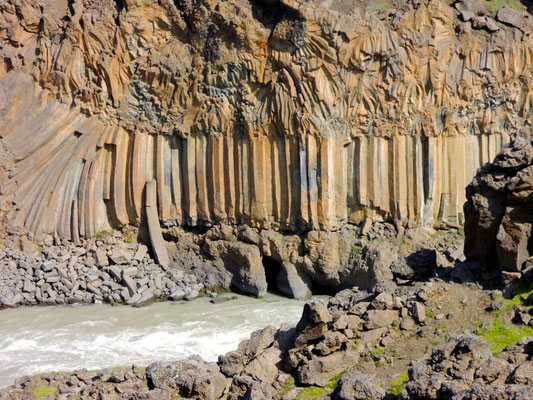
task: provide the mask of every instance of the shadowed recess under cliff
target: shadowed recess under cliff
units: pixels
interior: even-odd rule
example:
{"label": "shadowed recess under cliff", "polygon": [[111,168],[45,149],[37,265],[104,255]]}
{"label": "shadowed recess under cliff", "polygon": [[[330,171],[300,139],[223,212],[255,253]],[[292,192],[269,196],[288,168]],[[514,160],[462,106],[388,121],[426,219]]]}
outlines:
{"label": "shadowed recess under cliff", "polygon": [[373,13],[351,2],[314,4],[288,0],[279,2],[198,0],[189,2],[129,0],[119,2],[54,0],[40,6],[35,1],[22,0],[0,5],[0,124],[3,203],[12,224],[70,239],[129,224],[139,225],[146,181],[157,180],[158,214],[166,226],[181,224],[244,223],[257,227],[289,230],[334,229],[346,222],[358,223],[365,218],[410,221],[418,225],[460,224],[463,220],[464,187],[482,164],[493,159],[503,144],[514,135],[531,135],[533,94],[531,90],[533,47],[530,15],[523,13],[522,29],[500,24],[497,32],[484,36],[457,19],[457,10],[438,0],[404,5],[385,15]]}

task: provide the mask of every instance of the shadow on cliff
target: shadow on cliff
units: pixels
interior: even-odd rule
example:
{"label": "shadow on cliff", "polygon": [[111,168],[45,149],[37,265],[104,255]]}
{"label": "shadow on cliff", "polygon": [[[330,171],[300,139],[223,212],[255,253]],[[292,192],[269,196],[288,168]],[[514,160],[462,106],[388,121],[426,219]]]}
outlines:
{"label": "shadow on cliff", "polygon": [[528,12],[533,15],[533,0],[520,0],[521,3],[526,7]]}

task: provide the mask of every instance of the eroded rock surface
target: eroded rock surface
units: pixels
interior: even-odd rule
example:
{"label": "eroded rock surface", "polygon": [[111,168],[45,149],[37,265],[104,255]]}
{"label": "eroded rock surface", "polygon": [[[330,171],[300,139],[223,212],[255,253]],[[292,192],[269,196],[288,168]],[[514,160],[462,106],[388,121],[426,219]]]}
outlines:
{"label": "eroded rock surface", "polygon": [[[495,20],[480,1],[476,9],[457,1],[455,8],[441,0],[366,2],[207,0],[184,1],[118,0],[35,1],[18,0],[0,3],[0,134],[3,147],[1,186],[2,201],[12,224],[76,241],[106,229],[142,223],[145,182],[156,180],[158,217],[166,226],[246,223],[253,226],[286,230],[333,229],[347,222],[358,223],[366,219],[390,219],[417,224],[460,224],[463,219],[463,188],[479,166],[492,159],[511,135],[531,133],[530,56],[532,49],[531,16],[523,10],[500,9]],[[477,29],[496,31],[488,36]]]}
{"label": "eroded rock surface", "polygon": [[463,400],[480,398],[503,399],[527,399],[533,397],[533,379],[531,358],[533,354],[533,337],[528,337],[521,340],[515,346],[509,346],[497,356],[492,355],[489,344],[486,340],[473,335],[462,335],[451,338],[445,343],[436,347],[432,353],[431,358],[411,368],[409,372],[409,381],[406,387],[407,398],[415,400],[420,399],[450,399]]}
{"label": "eroded rock surface", "polygon": [[485,267],[503,270],[504,282],[509,283],[524,276],[529,279],[532,272],[533,260],[529,258],[533,255],[533,245],[531,240],[533,221],[533,147],[529,139],[518,137],[503,148],[492,163],[484,165],[467,188],[467,202],[465,206],[466,221],[465,226],[465,253],[471,257],[478,258]]}

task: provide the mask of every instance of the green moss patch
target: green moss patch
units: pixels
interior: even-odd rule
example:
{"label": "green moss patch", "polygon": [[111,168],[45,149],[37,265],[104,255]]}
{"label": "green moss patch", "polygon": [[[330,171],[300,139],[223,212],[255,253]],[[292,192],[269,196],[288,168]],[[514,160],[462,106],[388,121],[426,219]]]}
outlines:
{"label": "green moss patch", "polygon": [[482,0],[482,1],[489,12],[494,16],[495,16],[500,9],[504,7],[506,7],[517,10],[521,8],[518,2],[514,0]]}
{"label": "green moss patch", "polygon": [[388,11],[390,8],[390,3],[387,1],[369,1],[365,9],[367,12]]}
{"label": "green moss patch", "polygon": [[46,385],[41,385],[43,386],[38,386],[33,389],[32,390],[32,394],[38,399],[52,399],[56,398],[59,393],[59,392],[58,388],[52,386]]}
{"label": "green moss patch", "polygon": [[345,370],[341,372],[341,373],[330,379],[326,387],[333,390],[334,389],[338,386],[338,383],[339,381],[342,377],[348,370],[346,368]]}
{"label": "green moss patch", "polygon": [[388,387],[387,392],[395,396],[399,396],[404,389],[407,383],[409,378],[408,373],[408,371],[405,371],[405,372],[399,375],[398,378],[392,381],[389,388]]}
{"label": "green moss patch", "polygon": [[511,324],[507,325],[502,322],[501,316],[502,312],[510,310],[514,307],[523,305],[523,299],[533,294],[533,281],[529,285],[519,284],[515,287],[515,291],[516,295],[511,299],[505,302],[504,306],[496,313],[496,318],[490,325],[481,327],[476,334],[484,338],[490,343],[493,354],[498,354],[509,345],[515,345],[521,338],[528,336],[533,336],[533,328],[528,326]]}
{"label": "green moss patch", "polygon": [[533,336],[533,328],[526,326],[508,325],[504,325],[498,317],[489,327],[480,329],[477,334],[485,339],[490,343],[493,354],[498,354],[509,345],[514,345],[522,338],[528,336]]}
{"label": "green moss patch", "polygon": [[325,388],[321,387],[312,386],[307,388],[300,390],[298,394],[297,399],[306,399],[317,398],[321,396],[325,391]]}

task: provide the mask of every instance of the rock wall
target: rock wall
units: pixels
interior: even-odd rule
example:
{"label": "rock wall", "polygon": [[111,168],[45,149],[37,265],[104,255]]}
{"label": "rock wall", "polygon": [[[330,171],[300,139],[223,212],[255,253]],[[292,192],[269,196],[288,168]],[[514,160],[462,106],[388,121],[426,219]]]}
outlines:
{"label": "rock wall", "polygon": [[409,221],[415,225],[462,224],[464,188],[479,166],[492,159],[513,134],[530,135],[533,118],[531,15],[517,11],[512,24],[492,21],[494,33],[481,32],[458,11],[442,1],[372,3],[300,1],[194,0],[190,1],[104,0],[46,1],[18,0],[0,4],[0,136],[3,145],[1,187],[2,202],[12,224],[74,240],[108,228],[140,223],[143,211],[145,182],[157,180],[158,216],[167,226],[181,224],[246,223],[254,227],[290,230],[333,229],[346,222],[358,223],[365,218]]}
{"label": "rock wall", "polygon": [[466,221],[465,226],[465,255],[479,259],[485,267],[502,270],[504,281],[509,283],[524,276],[526,282],[530,282],[533,275],[533,243],[532,238],[533,216],[532,212],[533,204],[532,198],[533,182],[533,147],[531,141],[520,137],[507,144],[493,161],[481,168],[467,188],[467,202],[465,206]]}

